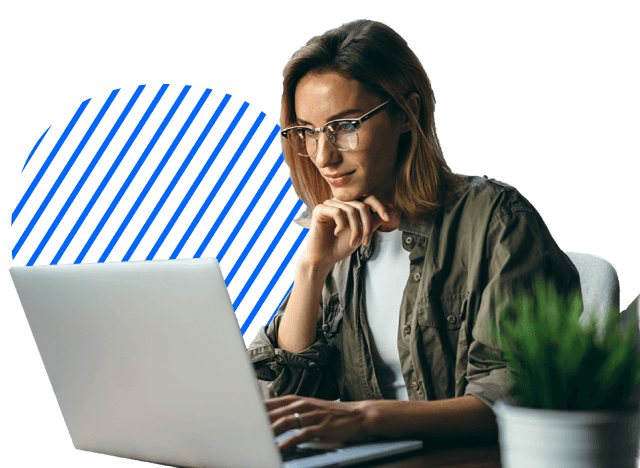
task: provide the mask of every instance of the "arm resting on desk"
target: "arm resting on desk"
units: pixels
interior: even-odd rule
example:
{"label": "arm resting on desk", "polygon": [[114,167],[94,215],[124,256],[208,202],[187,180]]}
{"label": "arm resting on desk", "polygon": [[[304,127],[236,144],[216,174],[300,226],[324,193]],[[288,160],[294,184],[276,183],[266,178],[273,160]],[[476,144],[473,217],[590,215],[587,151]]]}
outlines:
{"label": "arm resting on desk", "polygon": [[442,400],[426,401],[413,401],[379,400],[368,402],[372,404],[368,410],[372,435],[407,437],[415,437],[425,439],[434,439],[483,440],[490,441],[497,440],[497,425],[494,413],[486,404],[472,394],[460,397]]}

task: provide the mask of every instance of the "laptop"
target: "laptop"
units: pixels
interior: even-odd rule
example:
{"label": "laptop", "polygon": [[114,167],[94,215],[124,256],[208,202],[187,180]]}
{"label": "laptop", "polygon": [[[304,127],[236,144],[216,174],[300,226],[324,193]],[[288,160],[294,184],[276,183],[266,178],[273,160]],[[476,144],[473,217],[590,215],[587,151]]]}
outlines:
{"label": "laptop", "polygon": [[278,449],[228,293],[217,260],[210,258],[116,263],[12,267],[10,272],[73,443],[76,449],[169,465],[188,467],[301,467],[344,466],[422,448],[422,441],[397,441],[330,447],[309,444],[284,457],[313,456],[284,461]]}

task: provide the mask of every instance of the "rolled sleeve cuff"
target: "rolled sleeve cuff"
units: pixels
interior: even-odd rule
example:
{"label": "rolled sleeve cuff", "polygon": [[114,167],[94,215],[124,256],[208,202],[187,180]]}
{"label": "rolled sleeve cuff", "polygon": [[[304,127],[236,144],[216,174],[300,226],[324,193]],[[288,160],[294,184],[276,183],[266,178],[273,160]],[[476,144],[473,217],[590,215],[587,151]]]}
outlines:
{"label": "rolled sleeve cuff", "polygon": [[321,335],[316,340],[310,347],[298,353],[294,353],[275,347],[268,335],[266,327],[262,327],[247,352],[250,361],[253,365],[263,397],[267,398],[290,394],[313,396],[320,398],[334,398],[335,388],[325,369],[329,361],[329,347]]}
{"label": "rolled sleeve cuff", "polygon": [[508,396],[509,392],[508,375],[508,369],[504,368],[491,370],[488,374],[480,375],[476,375],[467,379],[468,383],[465,389],[465,395],[470,394],[475,396],[492,409],[494,403]]}

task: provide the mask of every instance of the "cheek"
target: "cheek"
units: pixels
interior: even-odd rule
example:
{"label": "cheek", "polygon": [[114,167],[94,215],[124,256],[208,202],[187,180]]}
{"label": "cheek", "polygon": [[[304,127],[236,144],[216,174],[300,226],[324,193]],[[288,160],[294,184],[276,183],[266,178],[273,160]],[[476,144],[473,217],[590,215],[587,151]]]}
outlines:
{"label": "cheek", "polygon": [[363,156],[361,160],[362,166],[367,167],[370,172],[378,173],[379,172],[387,172],[394,169],[397,158],[398,150],[398,141],[394,142],[386,138],[380,138],[378,139],[368,141],[366,145],[363,146],[362,151]]}
{"label": "cheek", "polygon": [[400,136],[397,131],[396,128],[391,125],[380,125],[371,128],[365,135],[360,134],[359,145],[368,152],[372,152],[379,156],[383,155],[388,159],[390,155],[393,160],[397,154],[399,139]]}

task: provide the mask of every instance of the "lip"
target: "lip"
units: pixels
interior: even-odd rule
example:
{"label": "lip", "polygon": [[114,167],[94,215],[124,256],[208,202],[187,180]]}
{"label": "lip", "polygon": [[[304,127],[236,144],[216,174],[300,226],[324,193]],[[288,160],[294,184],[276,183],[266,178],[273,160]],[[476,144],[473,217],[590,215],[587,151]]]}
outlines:
{"label": "lip", "polygon": [[351,172],[346,172],[330,174],[324,174],[324,177],[332,179],[342,178],[343,177],[354,173],[356,171],[349,171]]}
{"label": "lip", "polygon": [[356,171],[350,171],[352,172],[348,172],[329,174],[324,174],[324,176],[331,185],[342,185],[345,183],[345,179],[346,179]]}

